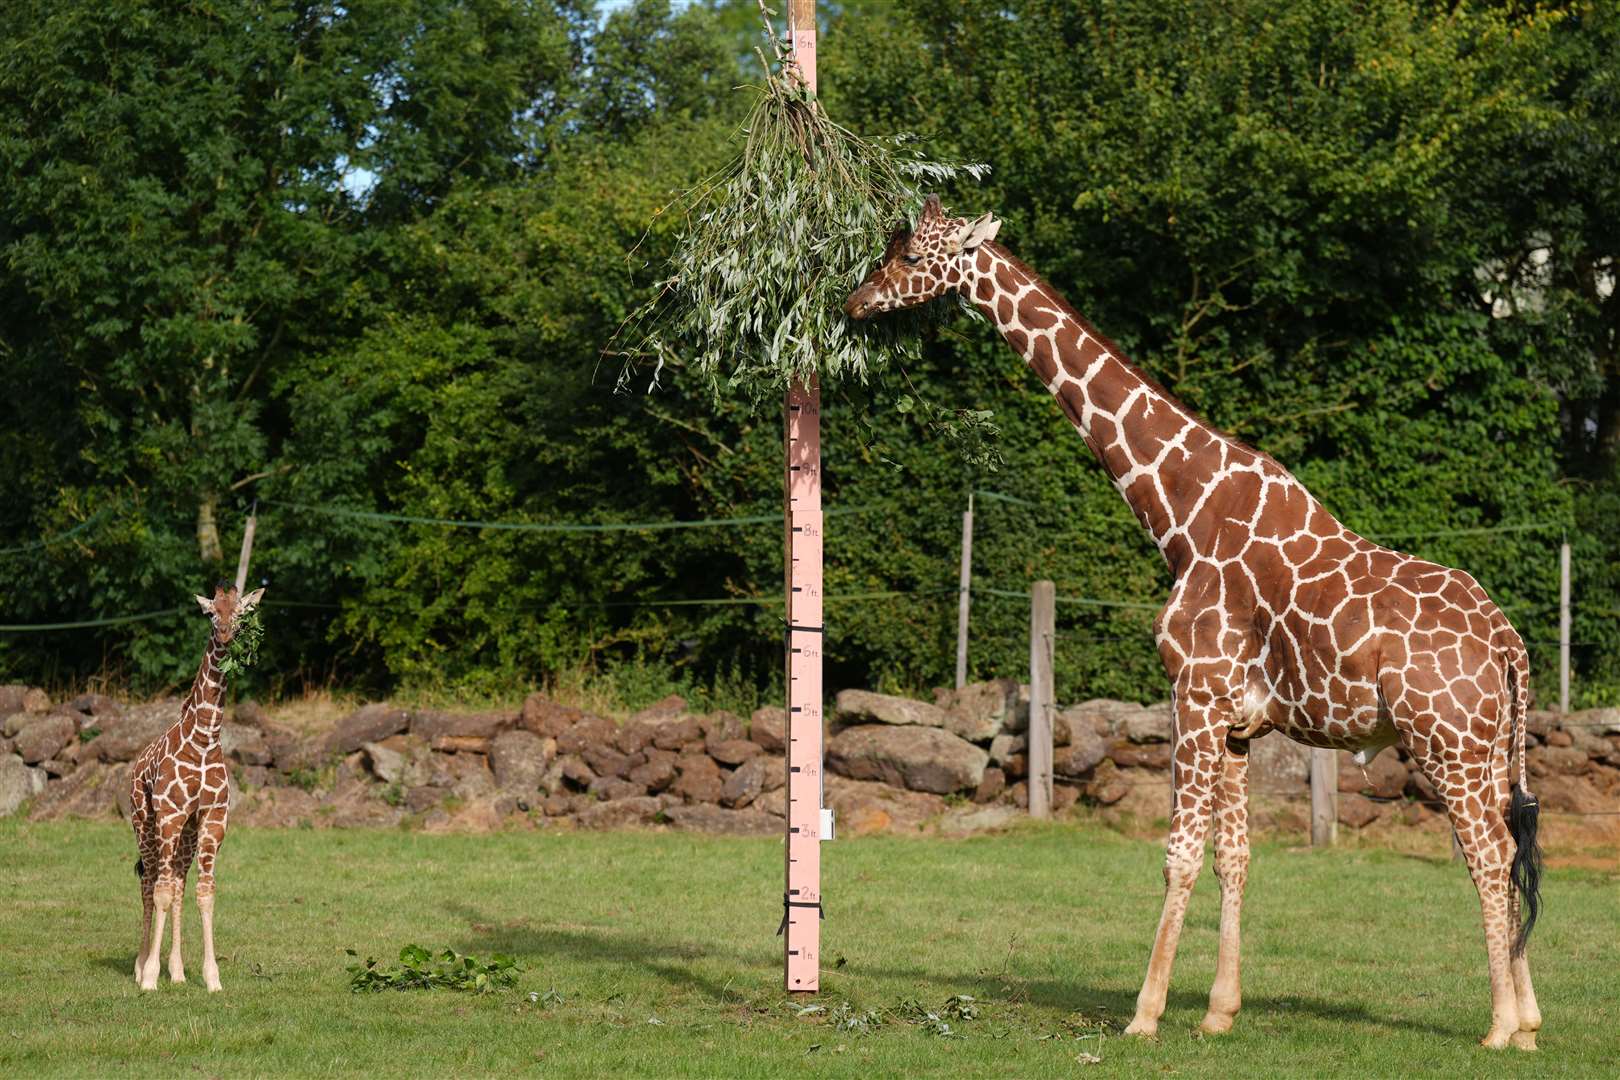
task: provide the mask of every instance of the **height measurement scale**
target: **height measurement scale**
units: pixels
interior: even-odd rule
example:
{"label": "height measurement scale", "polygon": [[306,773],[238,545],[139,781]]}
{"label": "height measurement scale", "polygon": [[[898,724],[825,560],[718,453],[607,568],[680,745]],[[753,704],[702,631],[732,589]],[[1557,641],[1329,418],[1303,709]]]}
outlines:
{"label": "height measurement scale", "polygon": [[[823,546],[820,457],[820,387],[814,380],[808,387],[796,381],[786,395],[784,423],[785,447],[785,535],[787,738],[787,831],[785,839],[784,946],[785,987],[789,991],[818,991],[822,908],[819,843],[831,837],[831,815],[823,810]],[[813,94],[816,88],[816,33],[814,0],[791,0],[789,28],[798,71]]]}

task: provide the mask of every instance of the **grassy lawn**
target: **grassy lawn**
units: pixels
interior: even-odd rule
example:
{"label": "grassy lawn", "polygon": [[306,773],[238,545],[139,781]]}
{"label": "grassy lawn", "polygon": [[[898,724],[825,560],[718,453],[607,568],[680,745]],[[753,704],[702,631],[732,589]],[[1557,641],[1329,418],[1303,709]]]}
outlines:
{"label": "grassy lawn", "polygon": [[[201,988],[199,918],[187,897],[188,983],[141,996],[130,977],[140,921],[132,838],[121,824],[0,823],[0,1074],[10,1076],[299,1074],[769,1076],[1020,1076],[1144,1073],[1224,1077],[1278,1075],[1613,1075],[1620,1067],[1616,878],[1591,871],[1553,870],[1532,955],[1545,1022],[1539,1055],[1480,1050],[1490,1013],[1478,905],[1464,871],[1444,858],[1371,850],[1316,852],[1266,844],[1254,853],[1245,930],[1245,1005],[1231,1036],[1196,1038],[1213,969],[1218,904],[1212,867],[1200,879],[1157,1043],[1123,1039],[1159,910],[1160,848],[1099,829],[1060,824],[965,840],[878,837],[836,842],[825,850],[824,1011],[801,1014],[780,988],[780,846],[777,842],[659,834],[508,833],[482,837],[375,831],[234,831],[222,852],[217,928],[225,993],[210,996]],[[481,997],[443,992],[350,994],[345,947],[390,959],[408,942],[472,953],[512,952],[525,967],[516,990]],[[948,1021],[957,1039],[907,1021],[908,1001],[938,1012],[954,994],[978,998],[978,1018]],[[874,1030],[840,1029],[828,1017],[872,1012],[886,1021]]]}

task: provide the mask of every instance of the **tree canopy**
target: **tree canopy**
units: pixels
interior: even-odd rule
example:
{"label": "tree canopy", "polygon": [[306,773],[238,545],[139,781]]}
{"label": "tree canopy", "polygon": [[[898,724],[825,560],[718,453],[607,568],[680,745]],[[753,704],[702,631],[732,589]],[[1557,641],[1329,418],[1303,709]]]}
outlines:
{"label": "tree canopy", "polygon": [[[662,207],[731,156],[758,69],[753,0],[639,1],[604,17],[590,0],[418,0],[192,4],[18,0],[0,25],[0,497],[0,625],[152,617],[66,631],[0,632],[0,674],[67,681],[101,673],[146,689],[182,680],[195,666],[199,635],[180,602],[232,569],[247,507],[260,503],[254,577],[268,577],[263,693],[315,683],[479,689],[641,667],[749,694],[780,680],[780,524],[605,532],[446,527],[441,520],[574,525],[766,518],[781,512],[781,418],[675,379],[653,393],[615,394],[617,367],[601,350],[648,289],[681,224]],[[1475,574],[1529,639],[1542,701],[1556,683],[1557,543],[1574,545],[1577,701],[1620,702],[1620,300],[1614,297],[1620,238],[1620,20],[1612,6],[1172,0],[897,1],[822,5],[821,97],[832,119],[867,135],[920,131],[937,157],[990,163],[989,178],[940,193],[958,213],[997,212],[1006,242],[1193,409],[1279,458],[1353,529]],[[1052,577],[1061,596],[1118,603],[1060,606],[1059,693],[1154,698],[1165,692],[1147,628],[1168,584],[1161,562],[1050,398],[982,322],[963,318],[929,335],[899,400],[828,399],[823,443],[828,543],[829,684],[923,689],[949,680],[960,512],[978,490],[972,671],[981,676],[1023,673],[1029,581]],[[937,407],[993,410],[1004,464],[994,474],[968,464],[918,417]]]}

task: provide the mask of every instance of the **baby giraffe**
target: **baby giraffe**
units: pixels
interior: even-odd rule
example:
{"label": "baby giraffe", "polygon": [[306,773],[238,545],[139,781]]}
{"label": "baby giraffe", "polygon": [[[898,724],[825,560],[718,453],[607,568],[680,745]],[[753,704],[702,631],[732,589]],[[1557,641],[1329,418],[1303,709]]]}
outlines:
{"label": "baby giraffe", "polygon": [[173,929],[168,968],[172,982],[185,982],[181,950],[182,903],[185,879],[195,855],[198,865],[196,893],[202,920],[204,981],[209,992],[221,989],[213,942],[214,864],[226,830],[229,793],[228,772],[220,742],[224,680],[220,665],[242,618],[259,603],[263,588],[239,597],[235,589],[220,584],[212,599],[201,596],[194,598],[213,623],[210,642],[178,722],[140,753],[133,764],[131,780],[131,818],[140,851],[135,870],[140,878],[143,907],[143,931],[134,975],[143,991],[157,988],[158,958],[166,917],[172,913]]}

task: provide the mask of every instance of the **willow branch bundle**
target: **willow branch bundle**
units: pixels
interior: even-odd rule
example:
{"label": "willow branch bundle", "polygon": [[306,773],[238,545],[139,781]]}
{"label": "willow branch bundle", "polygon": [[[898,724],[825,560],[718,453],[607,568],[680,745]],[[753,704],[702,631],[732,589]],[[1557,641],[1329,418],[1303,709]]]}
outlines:
{"label": "willow branch bundle", "polygon": [[833,122],[796,73],[791,55],[766,24],[775,63],[764,60],[765,84],[747,89],[759,95],[740,133],[740,152],[725,168],[684,193],[671,205],[685,221],[653,297],[624,320],[607,352],[623,358],[619,387],[627,387],[650,365],[649,391],[671,366],[701,377],[717,397],[775,400],[794,382],[820,378],[823,387],[864,385],[891,365],[917,356],[920,323],[938,316],[927,307],[905,316],[855,323],[842,312],[843,300],[875,264],[885,236],[899,223],[913,219],[928,189],[966,175],[978,180],[989,171],[985,165],[948,163],[929,159],[910,135],[867,138]]}

